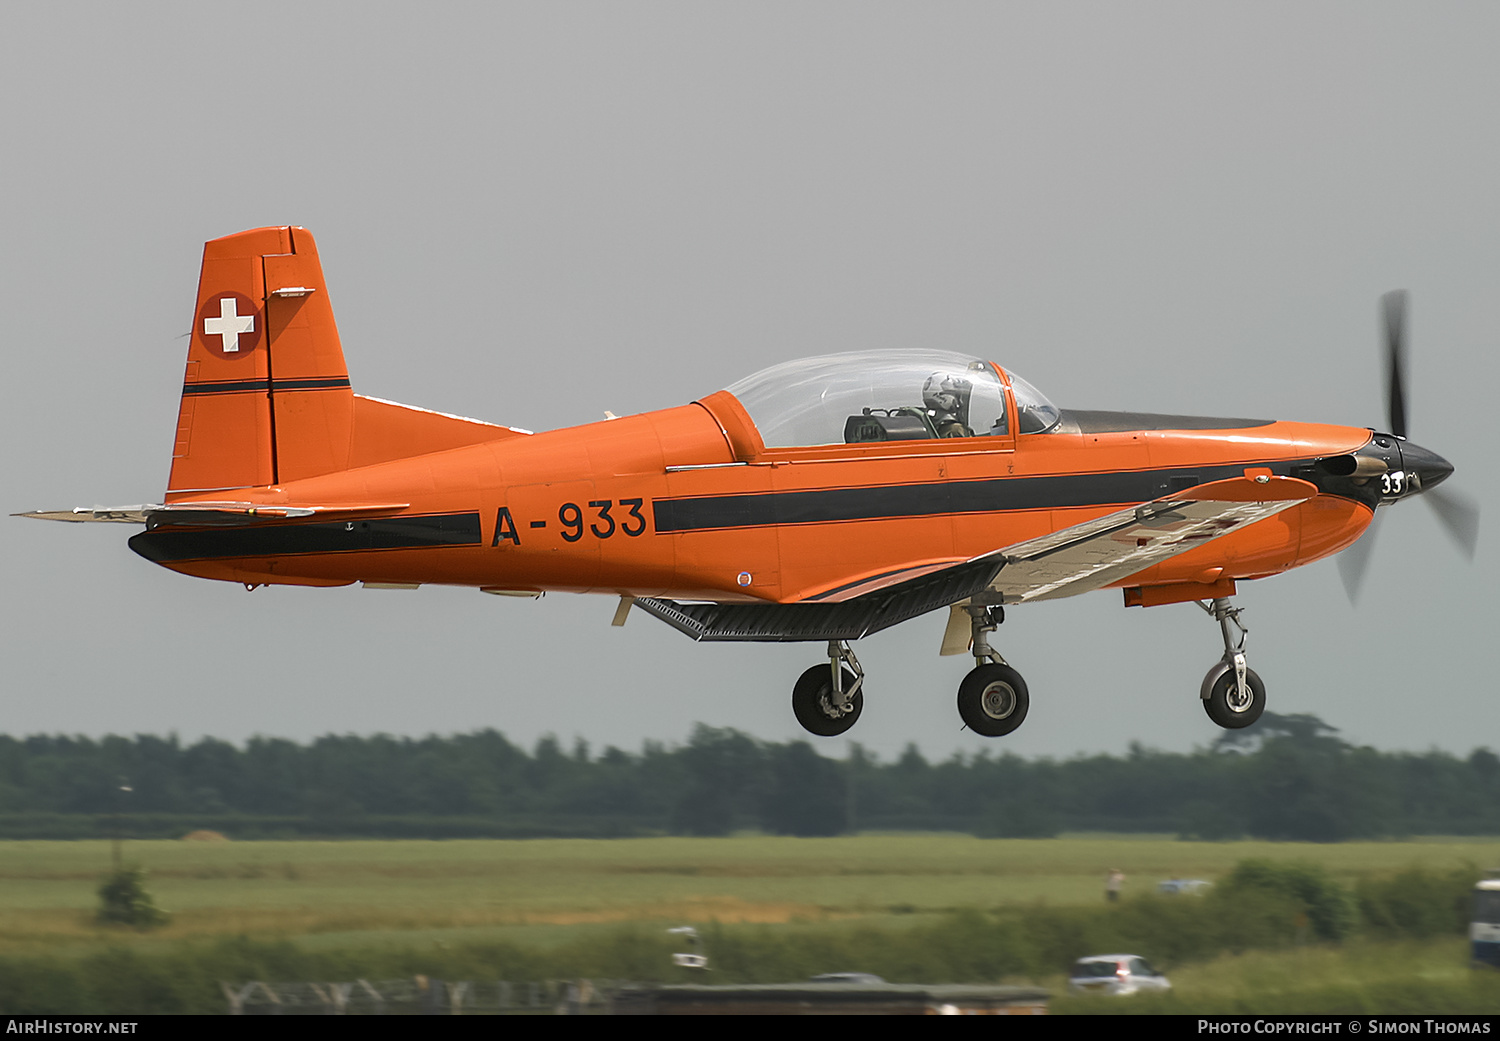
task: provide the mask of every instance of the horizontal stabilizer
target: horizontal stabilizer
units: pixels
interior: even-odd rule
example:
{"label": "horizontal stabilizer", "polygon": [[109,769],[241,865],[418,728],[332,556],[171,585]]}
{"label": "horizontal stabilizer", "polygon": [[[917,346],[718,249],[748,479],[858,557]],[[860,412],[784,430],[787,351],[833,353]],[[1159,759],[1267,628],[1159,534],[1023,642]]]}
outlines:
{"label": "horizontal stabilizer", "polygon": [[30,511],[12,514],[11,516],[69,522],[105,522],[145,524],[149,511],[163,508],[158,505],[133,505],[113,507],[77,507],[70,510],[50,510]]}
{"label": "horizontal stabilizer", "polygon": [[408,508],[408,503],[329,504],[265,504],[245,502],[196,502],[192,503],[152,504],[112,507],[78,507],[71,510],[31,511],[12,515],[40,519],[73,522],[105,522],[147,524],[153,527],[168,525],[204,526],[240,526],[258,523],[314,517],[334,519],[340,516],[364,516],[394,513]]}

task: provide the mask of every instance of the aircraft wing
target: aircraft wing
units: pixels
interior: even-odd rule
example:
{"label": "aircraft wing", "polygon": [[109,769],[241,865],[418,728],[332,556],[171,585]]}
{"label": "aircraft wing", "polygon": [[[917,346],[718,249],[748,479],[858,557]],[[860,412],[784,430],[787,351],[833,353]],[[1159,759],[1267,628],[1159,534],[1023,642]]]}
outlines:
{"label": "aircraft wing", "polygon": [[12,516],[71,522],[102,522],[148,524],[154,527],[165,525],[232,526],[313,517],[335,518],[344,515],[357,516],[396,512],[406,508],[408,504],[398,503],[324,504],[269,504],[223,501],[102,507],[79,507],[69,510],[47,510],[18,513]]}
{"label": "aircraft wing", "polygon": [[1101,588],[1316,496],[1317,488],[1307,481],[1265,473],[1252,477],[1237,477],[1206,484],[1008,547],[991,555],[1005,562],[990,586],[1007,604],[1059,598]]}
{"label": "aircraft wing", "polygon": [[[825,590],[798,603],[688,603],[661,598],[635,598],[633,604],[698,641],[789,641],[857,639],[919,615],[987,593],[1001,593],[1005,603],[1069,596],[1099,588],[1309,499],[1317,493],[1314,485],[1298,479],[1272,476],[1268,471],[1195,487],[968,560],[951,562],[919,562]],[[966,619],[961,633],[965,646],[969,633]]]}

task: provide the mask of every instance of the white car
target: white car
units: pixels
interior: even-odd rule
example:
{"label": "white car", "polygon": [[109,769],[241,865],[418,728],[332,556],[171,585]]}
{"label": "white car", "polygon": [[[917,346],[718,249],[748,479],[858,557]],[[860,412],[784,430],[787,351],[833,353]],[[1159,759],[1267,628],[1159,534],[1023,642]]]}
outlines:
{"label": "white car", "polygon": [[1157,889],[1159,893],[1167,895],[1200,895],[1204,893],[1212,886],[1211,882],[1199,879],[1172,879],[1158,883]]}
{"label": "white car", "polygon": [[1170,991],[1171,985],[1167,978],[1159,973],[1142,957],[1131,954],[1109,954],[1085,957],[1076,961],[1070,973],[1069,992],[1076,994],[1104,994],[1120,996],[1139,993]]}

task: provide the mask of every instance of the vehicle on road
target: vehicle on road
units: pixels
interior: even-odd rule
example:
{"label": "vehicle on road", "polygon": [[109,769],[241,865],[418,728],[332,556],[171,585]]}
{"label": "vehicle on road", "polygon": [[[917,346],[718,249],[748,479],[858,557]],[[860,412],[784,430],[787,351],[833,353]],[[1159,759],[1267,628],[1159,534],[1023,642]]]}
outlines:
{"label": "vehicle on road", "polygon": [[1084,957],[1076,961],[1070,973],[1069,992],[1075,994],[1099,994],[1122,996],[1146,992],[1164,992],[1172,989],[1169,980],[1155,969],[1142,957],[1132,954],[1107,954]]}

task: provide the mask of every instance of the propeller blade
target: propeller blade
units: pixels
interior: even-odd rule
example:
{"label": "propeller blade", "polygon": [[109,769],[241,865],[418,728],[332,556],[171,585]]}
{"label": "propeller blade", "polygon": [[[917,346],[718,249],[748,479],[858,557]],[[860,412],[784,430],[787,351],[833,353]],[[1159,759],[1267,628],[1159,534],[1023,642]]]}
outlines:
{"label": "propeller blade", "polygon": [[1420,496],[1429,503],[1449,534],[1468,559],[1472,560],[1476,553],[1480,511],[1477,502],[1464,494],[1448,489],[1433,489]]}
{"label": "propeller blade", "polygon": [[[1412,475],[1422,480],[1413,486],[1431,506],[1450,536],[1467,558],[1472,560],[1476,552],[1480,511],[1476,501],[1461,493],[1449,489],[1423,488],[1422,483],[1438,484],[1452,472],[1452,466],[1434,454],[1409,443],[1403,449],[1403,461],[1409,456]],[[1385,351],[1389,432],[1403,439],[1407,437],[1406,332],[1408,296],[1405,290],[1395,290],[1382,295],[1380,302]],[[1382,513],[1378,510],[1362,537],[1338,556],[1339,571],[1351,604],[1356,601],[1368,570]]]}
{"label": "propeller blade", "polygon": [[1377,510],[1373,519],[1361,538],[1340,553],[1336,558],[1341,578],[1351,604],[1356,603],[1358,595],[1364,581],[1373,552],[1383,511]]}
{"label": "propeller blade", "polygon": [[1406,355],[1405,334],[1407,299],[1407,291],[1397,290],[1385,294],[1380,298],[1386,346],[1389,433],[1406,438]]}

